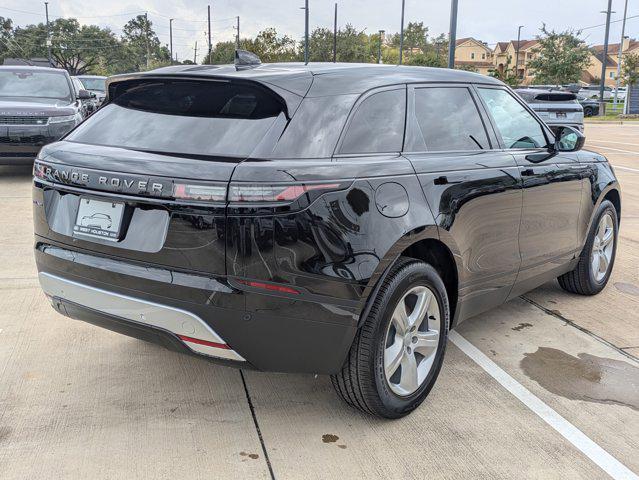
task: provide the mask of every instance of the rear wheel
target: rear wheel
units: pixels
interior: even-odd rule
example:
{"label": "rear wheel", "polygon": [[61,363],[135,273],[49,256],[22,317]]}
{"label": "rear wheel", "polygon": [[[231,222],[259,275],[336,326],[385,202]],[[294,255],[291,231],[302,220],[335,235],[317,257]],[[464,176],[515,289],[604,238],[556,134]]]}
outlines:
{"label": "rear wheel", "polygon": [[566,291],[583,295],[593,295],[599,293],[606,285],[611,274],[616,253],[618,226],[618,219],[616,209],[610,201],[606,200],[600,205],[590,230],[589,235],[577,265],[574,270],[558,277],[559,284]]}
{"label": "rear wheel", "polygon": [[593,115],[593,111],[594,112],[592,107],[584,107],[583,112],[585,117],[589,117]]}
{"label": "rear wheel", "polygon": [[402,257],[384,281],[374,302],[370,313],[356,336],[344,366],[339,373],[331,377],[335,389],[347,403],[367,413],[388,418],[398,418],[408,414],[421,404],[433,386],[439,373],[443,360],[449,325],[449,308],[447,294],[441,278],[433,267],[423,262]]}

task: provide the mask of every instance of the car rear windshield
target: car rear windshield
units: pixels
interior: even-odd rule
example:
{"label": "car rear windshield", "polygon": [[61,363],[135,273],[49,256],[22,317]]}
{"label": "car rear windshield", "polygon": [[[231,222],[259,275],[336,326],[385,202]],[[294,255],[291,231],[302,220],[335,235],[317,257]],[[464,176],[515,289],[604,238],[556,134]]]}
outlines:
{"label": "car rear windshield", "polygon": [[533,96],[527,101],[532,104],[549,103],[578,103],[576,99],[576,95],[572,93],[561,93],[554,92],[548,93],[537,94]]}
{"label": "car rear windshield", "polygon": [[71,100],[71,93],[69,81],[63,71],[58,72],[43,70],[44,71],[17,69],[6,69],[0,69],[0,97],[15,97],[48,98],[67,100]]}
{"label": "car rear windshield", "polygon": [[264,137],[275,120],[284,110],[284,105],[276,95],[263,87],[219,81],[149,80],[123,84],[110,90],[112,100],[71,133],[65,140],[92,144],[127,148],[160,153],[237,157],[246,158]]}

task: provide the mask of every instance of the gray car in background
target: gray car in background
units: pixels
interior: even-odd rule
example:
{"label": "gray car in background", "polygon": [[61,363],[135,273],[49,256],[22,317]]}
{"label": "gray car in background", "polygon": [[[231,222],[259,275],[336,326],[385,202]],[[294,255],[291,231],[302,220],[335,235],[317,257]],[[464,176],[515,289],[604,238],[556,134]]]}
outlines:
{"label": "gray car in background", "polygon": [[103,102],[106,96],[106,81],[107,77],[103,76],[93,75],[79,75],[77,77],[84,86],[84,88],[90,92],[95,94],[96,98],[95,100],[96,108],[100,106]]}
{"label": "gray car in background", "polygon": [[584,126],[584,111],[575,94],[567,91],[548,91],[533,89],[518,89],[516,91],[547,125],[553,129],[563,126],[570,126],[583,132]]}

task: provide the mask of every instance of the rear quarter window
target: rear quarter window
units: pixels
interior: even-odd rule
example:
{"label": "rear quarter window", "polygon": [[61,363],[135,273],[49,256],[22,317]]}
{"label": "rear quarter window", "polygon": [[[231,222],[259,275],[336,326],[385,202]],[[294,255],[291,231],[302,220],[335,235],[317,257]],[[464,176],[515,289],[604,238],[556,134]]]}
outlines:
{"label": "rear quarter window", "polygon": [[392,153],[401,151],[403,144],[406,104],[406,90],[404,86],[403,88],[388,90],[375,93],[365,98],[356,108],[355,112],[349,122],[339,149],[340,154]]}

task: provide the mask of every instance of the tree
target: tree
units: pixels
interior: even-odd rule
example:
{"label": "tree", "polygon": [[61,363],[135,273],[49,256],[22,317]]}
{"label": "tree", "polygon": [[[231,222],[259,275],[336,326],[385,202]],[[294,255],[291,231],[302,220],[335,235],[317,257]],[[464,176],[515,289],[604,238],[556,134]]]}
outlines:
{"label": "tree", "polygon": [[0,63],[1,65],[5,58],[11,56],[10,52],[15,48],[11,43],[12,39],[12,33],[13,27],[11,19],[0,16]]}
{"label": "tree", "polygon": [[[330,62],[333,58],[333,32],[326,28],[316,28],[309,36],[309,61],[318,62]],[[303,41],[301,41],[300,49],[303,53],[304,46]],[[340,42],[338,38],[338,52]]]}
{"label": "tree", "polygon": [[203,64],[226,64],[233,63],[234,61],[236,45],[234,41],[226,41],[222,42],[218,42],[213,48],[209,57],[208,53],[203,62]]}
{"label": "tree", "polygon": [[489,71],[489,75],[500,80],[508,85],[512,87],[516,87],[520,84],[520,79],[516,72],[514,65],[511,69],[512,57],[508,55],[506,62],[506,64],[503,70],[495,69]]}
{"label": "tree", "polygon": [[166,46],[162,46],[155,32],[152,27],[152,22],[144,15],[138,15],[127,22],[123,28],[123,35],[122,40],[125,50],[122,65],[125,70],[140,71],[161,66],[170,64],[170,52]]}
{"label": "tree", "polygon": [[259,32],[255,39],[244,39],[242,42],[242,48],[250,51],[258,56],[262,62],[287,62],[299,60],[296,41],[286,35],[278,36],[276,29],[272,28],[268,28]]}
{"label": "tree", "polygon": [[639,81],[639,54],[629,54],[623,59],[622,76],[622,81],[625,86],[633,85],[637,85]]}
{"label": "tree", "polygon": [[529,63],[529,67],[535,77],[535,82],[542,84],[556,84],[575,83],[580,79],[582,71],[586,69],[590,63],[590,52],[584,42],[578,38],[580,32],[574,33],[571,29],[562,32],[548,31],[545,25],[541,29],[542,35],[537,36],[539,47],[534,58]]}
{"label": "tree", "polygon": [[[59,18],[50,23],[51,37],[51,52],[52,58],[58,66],[65,69],[72,75],[78,75],[87,73],[108,72],[108,65],[120,58],[121,54],[119,41],[110,29],[91,25],[80,25],[76,19],[69,19]],[[42,57],[46,58],[48,54],[46,45],[47,39],[47,28],[45,23],[16,28],[13,32],[13,44],[19,47],[17,56],[25,58]]]}
{"label": "tree", "polygon": [[[337,62],[361,62],[365,63],[374,61],[377,58],[376,49],[373,57],[372,52],[370,38],[362,31],[357,31],[351,24],[347,24],[344,28],[339,30],[337,34]],[[374,48],[378,45],[375,43]]]}

